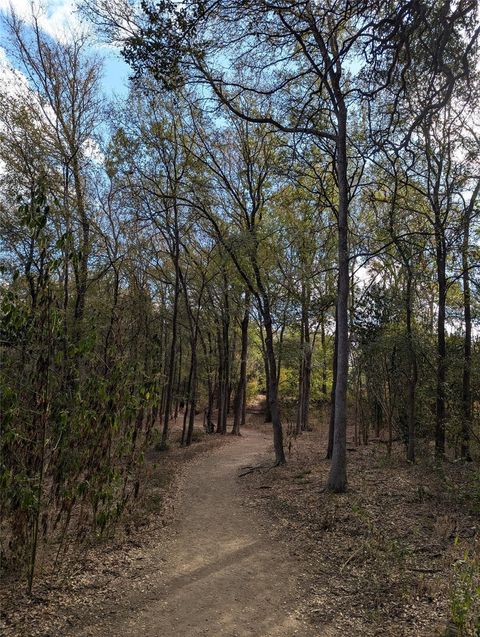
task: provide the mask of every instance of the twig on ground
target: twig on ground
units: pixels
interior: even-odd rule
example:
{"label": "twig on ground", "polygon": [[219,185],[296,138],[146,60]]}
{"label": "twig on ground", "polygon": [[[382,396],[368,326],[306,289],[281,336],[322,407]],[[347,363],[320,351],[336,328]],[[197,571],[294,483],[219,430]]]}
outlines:
{"label": "twig on ground", "polygon": [[242,477],[249,474],[254,472],[255,471],[259,471],[263,469],[265,469],[264,473],[266,473],[272,469],[277,468],[275,467],[283,466],[283,464],[279,462],[277,462],[272,465],[261,465],[250,467],[243,467],[243,468],[248,470],[241,472],[243,473],[238,474],[238,477]]}
{"label": "twig on ground", "polygon": [[343,564],[339,570],[340,573],[342,573],[345,567],[358,555],[362,552],[363,548],[363,547],[353,552],[349,557]]}
{"label": "twig on ground", "polygon": [[258,470],[265,469],[265,467],[268,471],[268,467],[265,465],[260,465],[258,466],[250,467],[245,471],[242,472],[238,474],[238,477],[242,477],[251,473]]}

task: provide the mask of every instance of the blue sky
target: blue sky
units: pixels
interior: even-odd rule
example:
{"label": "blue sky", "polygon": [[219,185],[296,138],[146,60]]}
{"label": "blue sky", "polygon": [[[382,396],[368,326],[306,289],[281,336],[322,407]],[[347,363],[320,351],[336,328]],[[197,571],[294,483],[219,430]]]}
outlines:
{"label": "blue sky", "polygon": [[[59,40],[68,38],[68,31],[72,29],[86,28],[80,22],[78,14],[75,9],[75,0],[41,0],[42,10],[39,14],[39,24],[50,36]],[[128,89],[127,85],[130,72],[128,65],[123,61],[118,51],[99,43],[92,45],[91,54],[100,56],[104,61],[103,88],[106,95],[111,97],[115,95],[124,96]],[[0,0],[0,14],[2,15],[13,6],[14,10],[28,23],[31,18],[31,0]],[[3,25],[0,21],[0,48],[5,42],[5,31]],[[34,2],[37,12],[40,4],[38,0]]]}
{"label": "blue sky", "polygon": [[129,76],[131,71],[130,67],[125,63],[121,56],[110,51],[106,54],[105,49],[101,49],[100,54],[105,58],[104,71],[104,78],[103,87],[107,95],[114,95],[115,94],[121,96],[125,95],[128,89],[127,85]]}

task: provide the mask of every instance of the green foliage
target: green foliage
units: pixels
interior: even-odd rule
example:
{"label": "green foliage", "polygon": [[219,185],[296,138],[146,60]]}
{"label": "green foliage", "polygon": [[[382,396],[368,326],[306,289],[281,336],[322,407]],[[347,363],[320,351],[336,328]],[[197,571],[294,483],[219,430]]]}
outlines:
{"label": "green foliage", "polygon": [[477,556],[469,554],[467,550],[461,559],[455,563],[455,580],[451,589],[450,596],[450,607],[451,619],[461,636],[476,637],[480,637],[480,562]]}
{"label": "green foliage", "polygon": [[[79,318],[75,301],[79,293],[73,280],[69,282],[68,303],[64,303],[65,286],[62,282],[66,268],[79,268],[79,262],[67,246],[71,240],[68,232],[61,232],[59,240],[55,238],[55,227],[62,212],[57,203],[48,206],[43,187],[39,185],[29,199],[21,200],[16,212],[16,222],[30,243],[30,249],[13,270],[4,269],[5,280],[1,303],[2,366],[0,372],[0,388],[2,399],[2,427],[0,437],[0,505],[3,511],[1,564],[3,568],[20,566],[27,561],[40,537],[36,530],[40,513],[43,527],[42,542],[53,538],[63,546],[72,538],[84,537],[89,528],[92,534],[103,535],[113,528],[135,489],[143,460],[143,449],[148,439],[147,422],[158,400],[158,390],[147,370],[158,355],[158,341],[155,330],[145,333],[145,319],[153,320],[153,310],[147,289],[114,290],[114,307],[103,299],[112,299],[111,279],[105,277],[89,287],[85,315]],[[72,517],[72,507],[77,507],[81,514]]]}
{"label": "green foliage", "polygon": [[[317,6],[319,29],[328,26],[327,53],[316,51],[309,17],[286,4],[283,8],[253,6],[244,24],[244,2],[226,9],[233,25],[244,28],[249,45],[262,30],[251,28],[259,18],[268,37],[258,44],[267,52],[271,42],[284,42],[263,59],[261,51],[230,94],[228,83],[238,69],[221,69],[222,83],[218,92],[259,123],[203,108],[208,94],[174,90],[188,77],[187,60],[215,65],[216,55],[201,56],[214,33],[226,42],[234,30],[215,23],[199,36],[203,21],[226,10],[219,2],[213,15],[201,2],[141,2],[145,18],[123,52],[145,84],[135,85],[124,104],[111,108],[104,160],[88,156],[92,141],[107,136],[107,121],[99,128],[98,67],[80,56],[83,40],[70,49],[32,30],[33,39],[13,32],[33,86],[21,97],[0,96],[0,170],[1,292],[0,309],[2,421],[0,448],[1,563],[5,568],[29,566],[33,578],[37,543],[65,549],[70,541],[107,537],[138,492],[147,448],[167,451],[172,442],[159,436],[172,415],[209,415],[208,429],[224,406],[236,403],[240,365],[240,328],[246,307],[250,313],[246,401],[267,390],[268,366],[276,356],[283,423],[307,429],[308,408],[330,400],[337,286],[340,173],[338,169],[341,107],[333,85],[332,67],[320,74],[326,54],[335,57],[338,92],[348,88],[347,142],[350,255],[350,411],[365,444],[371,433],[407,441],[412,404],[416,436],[429,442],[434,437],[437,353],[434,331],[438,278],[433,256],[446,249],[448,327],[462,321],[464,282],[457,252],[476,266],[478,222],[474,205],[469,211],[466,196],[477,174],[478,140],[465,132],[465,123],[446,131],[441,114],[432,113],[427,130],[409,128],[406,114],[389,107],[379,98],[369,114],[354,100],[369,75],[343,74],[362,41],[377,41],[356,28],[370,16],[347,12],[331,32],[332,12]],[[449,329],[445,386],[447,442],[458,451],[464,420],[463,390],[464,338]],[[391,2],[382,14],[386,47],[395,33],[405,46],[415,30],[415,13],[399,13]],[[397,147],[397,129],[389,153],[372,134],[387,112],[398,129],[407,124],[409,138]],[[464,624],[474,604],[468,593],[474,579],[462,578],[454,604],[457,621]],[[477,338],[472,355],[473,431],[477,431],[480,373]],[[286,99],[276,100],[270,71],[281,71],[288,49],[296,62],[283,68],[299,74],[274,83]],[[258,81],[268,78],[264,91],[238,89],[255,74],[256,59],[262,59]],[[445,50],[451,64],[459,40],[452,15]],[[435,8],[427,12],[435,23],[428,37],[446,29]],[[303,119],[313,134],[290,135],[285,132]],[[412,77],[411,69],[383,68],[380,55],[378,71]],[[402,559],[402,547],[385,543],[384,554]],[[291,24],[301,25],[305,51],[292,36]],[[464,134],[469,139],[467,159],[457,160]],[[273,330],[273,356],[267,357],[266,327]],[[158,92],[146,70],[171,91]],[[447,171],[431,162],[437,155],[446,158]],[[478,318],[478,295],[472,294],[473,314]],[[472,290],[477,290],[476,269],[472,267]],[[368,525],[361,507],[353,514]],[[445,210],[434,210],[439,201],[449,202]],[[412,18],[412,33],[400,21]],[[229,52],[234,58],[241,33]],[[272,128],[277,113],[284,124]],[[258,115],[267,106],[266,124]]]}

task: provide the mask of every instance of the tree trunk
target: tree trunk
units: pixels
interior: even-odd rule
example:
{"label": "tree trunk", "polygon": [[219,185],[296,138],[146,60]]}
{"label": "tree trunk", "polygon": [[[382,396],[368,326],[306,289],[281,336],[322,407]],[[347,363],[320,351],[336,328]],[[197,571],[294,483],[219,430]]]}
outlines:
{"label": "tree trunk", "polygon": [[265,347],[268,360],[269,376],[269,401],[272,420],[274,444],[276,465],[281,465],[286,463],[283,446],[283,435],[280,417],[280,412],[278,398],[278,390],[275,355],[273,343],[273,338],[272,323],[269,308],[268,299],[264,298],[264,308],[263,317],[266,337],[265,338]]}
{"label": "tree trunk", "polygon": [[246,416],[247,396],[247,382],[246,382],[244,387],[244,391],[242,405],[242,409],[240,426],[242,427],[245,426],[246,422]]}
{"label": "tree trunk", "polygon": [[435,455],[442,458],[445,454],[445,439],[446,403],[445,391],[446,375],[446,341],[445,328],[446,306],[446,271],[445,248],[444,239],[439,224],[437,224],[436,233],[437,246],[436,250],[438,294],[437,337],[437,365],[436,410],[435,443]]}
{"label": "tree trunk", "polygon": [[232,430],[232,434],[236,435],[240,435],[240,427],[245,409],[246,387],[247,358],[248,352],[248,332],[250,301],[250,294],[247,292],[245,296],[245,311],[241,326],[241,359],[239,379],[234,403],[235,407],[234,422]]}
{"label": "tree trunk", "polygon": [[276,379],[277,385],[278,388],[280,384],[281,367],[282,363],[283,349],[283,342],[286,324],[286,319],[284,314],[282,326],[281,326],[279,339],[278,344],[277,370],[277,377]]}
{"label": "tree trunk", "polygon": [[337,373],[338,347],[337,314],[335,311],[335,327],[334,344],[332,378],[332,384],[330,402],[330,413],[328,437],[328,441],[326,459],[332,459],[334,437],[335,417],[335,399],[336,387]]}
{"label": "tree trunk", "polygon": [[[207,433],[214,433],[214,424],[212,418],[214,405],[215,393],[215,378],[212,383],[212,372],[209,365],[207,371],[208,399],[207,409],[206,414],[206,429]],[[208,332],[208,344],[209,346],[207,350],[205,345],[205,351],[211,361],[213,357],[213,350],[211,334],[212,333]]]}
{"label": "tree trunk", "polygon": [[82,178],[77,153],[72,160],[72,170],[74,181],[76,203],[79,216],[82,235],[80,245],[80,256],[78,268],[76,272],[76,295],[74,311],[74,339],[76,344],[80,339],[85,307],[85,299],[87,287],[88,273],[88,261],[90,246],[90,225],[85,206]]}
{"label": "tree trunk", "polygon": [[194,370],[194,353],[192,348],[188,383],[186,389],[184,400],[184,408],[183,421],[181,442],[181,446],[186,446],[187,442],[187,424],[189,412],[190,404],[190,399],[192,391],[192,386]]}
{"label": "tree trunk", "polygon": [[217,332],[218,354],[218,382],[217,405],[217,416],[216,433],[222,433],[223,412],[224,400],[224,353],[223,351],[224,347],[222,337],[222,333],[218,328]]}
{"label": "tree trunk", "polygon": [[326,345],[325,322],[325,316],[322,312],[321,321],[321,335],[322,357],[323,357],[322,364],[322,396],[324,401],[327,402],[327,356]]}
{"label": "tree trunk", "polygon": [[228,403],[230,379],[229,378],[229,364],[230,360],[229,349],[229,319],[227,314],[225,317],[223,324],[223,333],[224,355],[224,374],[223,401],[222,412],[221,431],[224,435],[227,430]]}
{"label": "tree trunk", "polygon": [[302,426],[303,430],[309,430],[309,411],[310,403],[311,381],[311,370],[312,350],[310,338],[310,330],[308,318],[308,308],[306,306],[304,316],[304,376],[303,387],[302,410]]}
{"label": "tree trunk", "polygon": [[172,403],[173,401],[173,396],[175,396],[175,405],[173,411],[173,416],[175,420],[177,420],[181,402],[184,390],[184,386],[186,381],[182,381],[182,368],[183,352],[182,341],[180,338],[178,355],[175,366],[176,370],[174,373],[174,386],[175,390],[174,392],[172,386]]}
{"label": "tree trunk", "polygon": [[301,320],[300,327],[300,340],[299,349],[300,353],[298,387],[298,399],[296,421],[296,428],[295,432],[298,436],[304,428],[303,418],[304,412],[303,405],[305,390],[305,334],[304,325],[305,291],[303,283],[302,284],[302,290],[301,294],[302,302]]}
{"label": "tree trunk", "polygon": [[469,260],[468,256],[469,246],[470,224],[470,211],[467,209],[465,218],[462,251],[463,285],[464,320],[465,326],[463,371],[462,388],[462,428],[461,457],[471,462],[470,447],[470,434],[472,419],[471,367],[472,349],[471,295],[470,288]]}
{"label": "tree trunk", "polygon": [[177,324],[178,306],[180,286],[179,257],[179,253],[178,230],[176,233],[176,243],[174,257],[175,276],[172,321],[172,330],[169,361],[168,376],[165,400],[165,406],[163,418],[163,426],[161,444],[163,448],[166,446],[168,439],[170,414],[171,410],[175,362],[175,357],[177,341]]}
{"label": "tree trunk", "polygon": [[263,333],[263,329],[261,329],[261,336],[262,352],[264,361],[264,365],[266,382],[266,405],[264,418],[264,422],[267,423],[272,422],[271,404],[270,395],[270,371],[269,362],[266,345],[266,340]]}
{"label": "tree trunk", "polygon": [[223,324],[224,360],[224,371],[225,375],[224,380],[225,384],[224,393],[224,404],[222,424],[222,433],[227,434],[227,418],[229,411],[230,383],[230,330],[230,307],[227,276],[224,270],[223,274],[224,284],[224,295],[225,311],[223,317]]}
{"label": "tree trunk", "polygon": [[197,367],[196,344],[196,334],[192,346],[192,358],[191,362],[192,368],[192,374],[190,395],[190,407],[188,427],[185,443],[187,447],[191,444],[193,435],[195,419],[197,388]]}
{"label": "tree trunk", "polygon": [[332,461],[327,486],[330,491],[337,492],[345,492],[347,484],[346,461],[347,405],[348,367],[349,343],[348,325],[349,311],[348,305],[349,287],[348,213],[349,202],[347,164],[347,109],[342,96],[337,94],[338,108],[337,120],[338,126],[336,148],[337,154],[336,170],[337,174],[339,202],[338,209],[338,268],[337,327],[338,332],[337,373],[335,392],[335,411]]}
{"label": "tree trunk", "polygon": [[415,430],[416,408],[415,402],[416,400],[416,387],[418,379],[418,371],[414,344],[413,339],[412,316],[412,275],[411,268],[408,266],[407,277],[406,304],[406,325],[409,355],[409,369],[408,392],[408,412],[407,410],[408,427],[407,460],[412,463],[415,462]]}
{"label": "tree trunk", "polygon": [[227,425],[228,398],[229,382],[229,330],[229,320],[227,315],[223,312],[222,319],[222,329],[219,333],[219,399],[217,423],[217,433],[225,434]]}

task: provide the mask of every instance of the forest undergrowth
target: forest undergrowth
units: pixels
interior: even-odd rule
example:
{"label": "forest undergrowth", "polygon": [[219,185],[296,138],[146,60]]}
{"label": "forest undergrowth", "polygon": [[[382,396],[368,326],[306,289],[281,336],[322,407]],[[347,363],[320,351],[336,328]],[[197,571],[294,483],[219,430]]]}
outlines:
{"label": "forest undergrowth", "polygon": [[[305,587],[302,614],[324,635],[347,634],[396,637],[477,636],[480,611],[480,543],[477,535],[480,523],[479,470],[477,464],[448,461],[436,463],[426,447],[416,465],[406,463],[401,445],[395,443],[389,457],[386,444],[379,438],[357,447],[353,441],[354,431],[349,432],[348,455],[351,468],[348,493],[337,496],[323,489],[329,464],[325,459],[327,425],[314,418],[312,430],[287,437],[287,465],[273,468],[268,458],[260,461],[259,469],[243,472],[237,478],[247,505],[260,510],[272,523],[266,525],[274,541],[282,543],[286,551],[301,562]],[[173,443],[167,451],[150,450],[146,455],[142,490],[132,510],[126,512],[113,533],[100,541],[70,546],[54,576],[50,567],[55,546],[44,547],[34,596],[30,598],[13,578],[4,585],[0,599],[4,635],[9,637],[58,635],[95,614],[96,599],[114,599],[117,588],[130,579],[141,578],[146,554],[169,532],[179,488],[189,462],[234,439],[230,436],[208,436],[198,433],[192,446],[185,449]],[[271,427],[257,408],[248,415],[249,426],[268,432]]]}
{"label": "forest undergrowth", "polygon": [[180,417],[173,426],[170,444],[167,450],[160,451],[154,443],[145,456],[140,491],[109,534],[98,538],[91,537],[81,544],[76,538],[68,544],[60,563],[56,559],[56,543],[42,544],[33,597],[26,594],[24,581],[15,573],[4,579],[0,591],[0,634],[4,637],[46,636],[57,637],[64,635],[69,626],[77,622],[83,622],[91,612],[97,598],[114,596],[122,581],[136,578],[138,568],[142,566],[145,553],[153,543],[161,542],[164,530],[171,522],[175,513],[175,500],[189,463],[201,455],[232,440],[229,436],[206,435],[197,430],[192,446],[181,448],[178,440],[181,433]]}
{"label": "forest undergrowth", "polygon": [[[209,592],[215,588],[209,575],[222,571],[220,619],[213,637],[289,637],[282,622],[291,620],[282,598],[295,595],[285,582],[296,575],[294,561],[282,563],[256,525],[267,513],[287,552],[296,552],[311,580],[301,621],[310,616],[320,635],[480,636],[480,139],[480,22],[477,2],[347,0],[276,2],[249,0],[69,0],[60,12],[54,0],[43,0],[21,10],[17,1],[0,9],[0,445],[0,603],[5,635],[65,637],[95,608],[96,598],[114,596],[134,581],[136,600],[148,606],[148,573],[158,576],[148,618],[139,611],[135,632],[104,631],[113,637],[194,637],[205,634],[205,625],[189,633],[196,600],[211,604],[188,583],[187,616],[178,620],[175,575],[183,569],[200,569]],[[183,543],[170,572],[172,606],[157,613],[167,585],[160,543],[177,537],[171,521],[175,504],[193,505],[177,515]],[[239,531],[228,524],[238,520],[247,546],[262,548],[264,559],[245,567],[244,554],[229,572],[217,555]],[[123,91],[106,91],[110,76],[118,55],[125,62]],[[263,591],[272,598],[271,617],[262,616]],[[59,12],[66,32],[46,28]],[[259,515],[242,510],[242,490]],[[190,490],[175,491],[184,474]],[[171,624],[159,631],[158,616]],[[256,613],[245,618],[251,600]]]}
{"label": "forest undergrowth", "polygon": [[437,464],[426,455],[413,467],[405,461],[403,445],[395,444],[389,457],[384,443],[377,438],[364,447],[353,445],[353,431],[349,431],[348,458],[351,467],[348,493],[334,496],[323,488],[329,464],[324,458],[326,426],[315,420],[313,430],[291,440],[287,465],[275,471],[263,470],[253,472],[241,478],[253,506],[266,509],[273,519],[272,534],[296,554],[304,557],[304,567],[311,584],[305,595],[304,611],[322,635],[350,635],[405,637],[469,635],[480,635],[480,542],[478,533],[480,524],[479,469],[476,463],[445,462]]}

